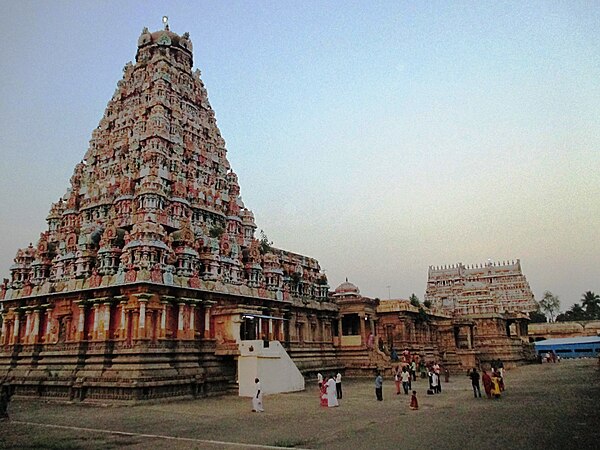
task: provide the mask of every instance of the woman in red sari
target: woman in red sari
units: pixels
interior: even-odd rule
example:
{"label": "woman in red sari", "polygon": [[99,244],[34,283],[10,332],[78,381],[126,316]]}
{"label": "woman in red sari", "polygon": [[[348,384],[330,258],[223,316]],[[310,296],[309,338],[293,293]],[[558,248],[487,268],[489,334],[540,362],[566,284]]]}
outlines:
{"label": "woman in red sari", "polygon": [[493,384],[492,380],[490,376],[486,371],[487,370],[483,370],[482,379],[482,381],[487,398],[490,399],[491,397],[491,393],[493,385]]}
{"label": "woman in red sari", "polygon": [[327,385],[326,383],[322,383],[320,389],[320,405],[324,407],[328,407],[327,389]]}

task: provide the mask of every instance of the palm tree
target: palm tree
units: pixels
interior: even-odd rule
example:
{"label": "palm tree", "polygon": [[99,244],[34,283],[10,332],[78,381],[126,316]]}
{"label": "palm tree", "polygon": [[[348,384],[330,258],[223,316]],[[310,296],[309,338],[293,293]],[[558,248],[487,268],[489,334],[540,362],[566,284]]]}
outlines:
{"label": "palm tree", "polygon": [[586,315],[590,319],[596,319],[600,318],[600,295],[596,294],[592,291],[588,291],[583,294],[582,299],[582,305],[585,309]]}

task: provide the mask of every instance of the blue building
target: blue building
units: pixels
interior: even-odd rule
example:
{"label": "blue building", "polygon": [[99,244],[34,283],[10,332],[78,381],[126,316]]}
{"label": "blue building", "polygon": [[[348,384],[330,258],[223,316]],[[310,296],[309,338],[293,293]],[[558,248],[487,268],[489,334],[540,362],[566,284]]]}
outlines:
{"label": "blue building", "polygon": [[599,357],[600,353],[600,336],[586,336],[584,337],[563,338],[551,339],[535,342],[536,353],[543,356],[548,352],[554,351],[559,356],[562,358]]}

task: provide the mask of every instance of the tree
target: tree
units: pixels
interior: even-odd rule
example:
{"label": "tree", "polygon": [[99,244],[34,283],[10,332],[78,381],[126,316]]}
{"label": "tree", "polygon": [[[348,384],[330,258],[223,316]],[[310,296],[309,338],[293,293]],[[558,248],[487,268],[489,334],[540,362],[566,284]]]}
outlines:
{"label": "tree", "polygon": [[260,244],[259,246],[260,250],[259,250],[261,254],[265,254],[271,252],[272,248],[271,247],[273,243],[273,242],[269,240],[265,232],[261,229],[260,232]]}
{"label": "tree", "polygon": [[420,307],[420,302],[417,296],[413,293],[413,295],[412,293],[409,299],[411,305],[416,307]]}
{"label": "tree", "polygon": [[529,312],[529,316],[531,324],[532,323],[546,323],[548,320],[546,316],[541,310],[541,308],[540,303],[534,300],[537,307],[538,308],[534,311]]}
{"label": "tree", "polygon": [[539,303],[540,307],[543,313],[550,316],[550,322],[554,322],[555,315],[557,314],[560,308],[560,301],[558,296],[556,296],[549,291],[545,291],[542,299]]}
{"label": "tree", "polygon": [[588,291],[583,294],[582,299],[582,305],[585,309],[585,312],[588,320],[600,319],[600,295],[596,294],[592,291]]}
{"label": "tree", "polygon": [[557,322],[577,321],[586,320],[588,319],[587,314],[580,304],[575,303],[571,308],[563,313],[558,315],[556,319]]}

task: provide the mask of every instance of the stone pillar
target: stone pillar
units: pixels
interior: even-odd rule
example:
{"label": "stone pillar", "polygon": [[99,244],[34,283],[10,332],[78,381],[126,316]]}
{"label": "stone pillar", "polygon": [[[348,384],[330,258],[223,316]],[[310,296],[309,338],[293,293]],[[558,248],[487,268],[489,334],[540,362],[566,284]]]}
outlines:
{"label": "stone pillar", "polygon": [[273,338],[273,320],[269,318],[268,320],[267,318],[268,324],[268,334],[267,336],[268,340],[272,340]]}
{"label": "stone pillar", "polygon": [[32,322],[31,317],[32,312],[33,311],[30,310],[26,311],[26,320],[25,329],[24,340],[24,344],[30,344],[31,326]]}
{"label": "stone pillar", "polygon": [[163,308],[161,312],[160,331],[160,335],[161,339],[166,337],[166,326],[167,312],[167,308],[168,302],[166,301],[162,301]]}
{"label": "stone pillar", "polygon": [[139,315],[138,334],[138,338],[143,339],[146,337],[145,329],[146,315],[146,306],[147,300],[145,299],[138,299],[139,305]]}
{"label": "stone pillar", "polygon": [[51,308],[47,308],[45,314],[46,312],[46,322],[45,337],[44,339],[46,343],[49,343],[51,337],[52,323],[52,313],[53,309]]}
{"label": "stone pillar", "polygon": [[19,342],[20,322],[20,314],[17,312],[14,313],[14,318],[13,333],[10,344],[16,344]]}
{"label": "stone pillar", "polygon": [[370,317],[369,319],[370,325],[370,331],[373,335],[374,336],[376,335],[375,328],[375,323],[374,319]]}
{"label": "stone pillar", "polygon": [[35,310],[33,313],[33,326],[31,339],[31,343],[37,343],[38,341],[40,321],[40,310]]}
{"label": "stone pillar", "polygon": [[367,341],[365,333],[366,333],[366,328],[365,324],[366,320],[365,321],[366,317],[364,313],[359,313],[360,326],[361,344],[366,346],[367,342]]}
{"label": "stone pillar", "polygon": [[178,313],[178,321],[177,334],[177,338],[180,339],[184,338],[184,313],[185,303],[181,302],[182,303],[178,303],[179,308]]}
{"label": "stone pillar", "polygon": [[111,303],[109,302],[105,302],[104,304],[104,338],[107,340],[111,339],[110,338],[110,330],[111,322],[110,324],[111,314]]}
{"label": "stone pillar", "polygon": [[79,316],[78,321],[77,336],[77,340],[82,341],[80,340],[85,340],[84,332],[85,324],[85,306],[82,302],[78,305],[79,309]]}
{"label": "stone pillar", "polygon": [[472,349],[472,333],[473,331],[472,326],[468,326],[467,331],[467,345],[468,349]]}
{"label": "stone pillar", "polygon": [[341,346],[342,338],[342,316],[339,317],[341,318],[338,318],[337,322],[338,338],[338,345]]}
{"label": "stone pillar", "polygon": [[189,330],[190,338],[193,339],[195,338],[195,312],[196,306],[193,302],[189,307],[189,312],[190,316],[189,323]]}
{"label": "stone pillar", "polygon": [[211,316],[210,311],[211,305],[205,305],[205,319],[204,334],[204,338],[206,339],[210,339],[211,335],[211,331],[210,320]]}
{"label": "stone pillar", "polygon": [[122,300],[124,301],[120,301],[120,310],[121,314],[120,319],[120,324],[119,328],[122,330],[122,337],[124,337],[124,331],[126,327],[126,312],[125,308],[127,303],[127,301]]}
{"label": "stone pillar", "polygon": [[93,313],[93,328],[92,339],[97,339],[98,337],[99,323],[99,309],[100,305],[98,303],[94,303],[93,308],[94,312]]}
{"label": "stone pillar", "polygon": [[6,323],[6,314],[4,313],[1,314],[2,320],[2,326],[0,334],[0,345],[4,345],[6,342],[6,328],[7,330]]}

